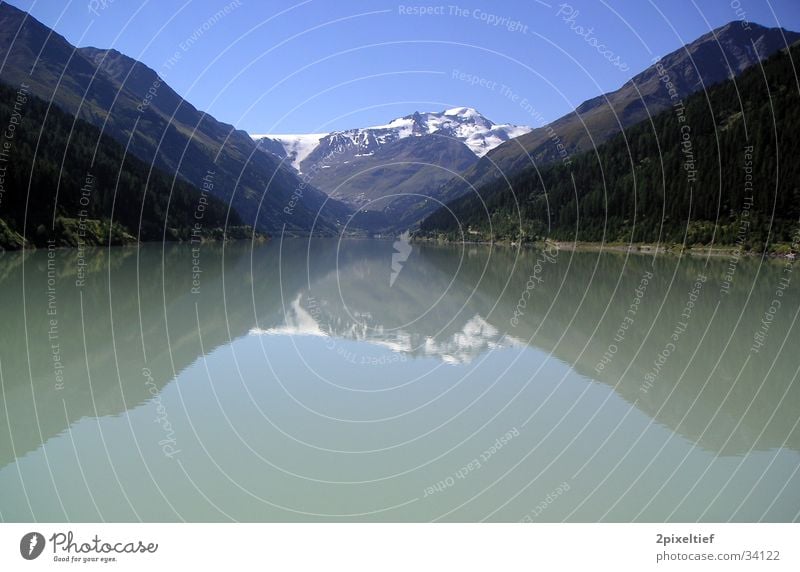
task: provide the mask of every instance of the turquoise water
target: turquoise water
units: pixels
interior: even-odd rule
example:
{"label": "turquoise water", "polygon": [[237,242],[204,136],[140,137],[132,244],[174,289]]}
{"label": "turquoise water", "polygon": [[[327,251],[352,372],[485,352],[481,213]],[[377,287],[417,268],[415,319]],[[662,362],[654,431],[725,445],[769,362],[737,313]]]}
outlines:
{"label": "turquoise water", "polygon": [[800,510],[800,403],[797,319],[800,281],[783,262],[524,249],[414,244],[407,256],[390,241],[276,239],[266,244],[147,245],[141,248],[42,251],[0,257],[0,382],[0,517],[6,521],[350,521],[794,521]]}

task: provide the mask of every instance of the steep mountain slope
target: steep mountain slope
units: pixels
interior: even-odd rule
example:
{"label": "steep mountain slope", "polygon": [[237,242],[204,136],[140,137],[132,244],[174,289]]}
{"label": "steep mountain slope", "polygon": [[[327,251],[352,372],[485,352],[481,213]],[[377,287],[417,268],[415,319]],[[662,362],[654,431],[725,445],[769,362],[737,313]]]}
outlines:
{"label": "steep mountain slope", "polygon": [[221,237],[224,228],[228,236],[240,237],[248,235],[235,212],[228,214],[228,208],[222,201],[180,180],[173,182],[173,177],[125,153],[124,147],[89,123],[79,120],[55,107],[48,109],[47,102],[0,83],[0,125],[12,125],[12,117],[17,119],[9,147],[5,148],[0,169],[0,248],[15,249],[27,244],[43,246],[49,241],[58,246],[85,244],[117,244],[133,240],[161,240],[190,239],[197,223],[195,237]]}
{"label": "steep mountain slope", "polygon": [[473,165],[478,158],[505,141],[531,130],[527,127],[494,123],[472,108],[460,107],[437,112],[416,113],[396,119],[385,125],[323,134],[256,136],[263,151],[288,160],[313,184],[330,196],[362,211],[357,223],[373,230],[400,229],[419,200],[435,199],[437,190],[449,179]]}
{"label": "steep mountain slope", "polygon": [[545,236],[564,240],[611,241],[661,241],[692,244],[731,244],[760,252],[768,243],[793,241],[800,216],[800,165],[796,160],[800,127],[800,102],[795,65],[800,57],[800,43],[745,71],[736,81],[729,80],[687,98],[680,111],[666,110],[649,121],[642,122],[611,138],[597,149],[573,157],[569,166],[558,163],[539,170],[530,168],[511,178],[511,187],[500,181],[481,189],[485,202],[473,194],[462,196],[421,222],[423,232],[461,237],[461,227],[482,238],[529,239]]}
{"label": "steep mountain slope", "polygon": [[310,229],[318,210],[325,204],[325,214],[317,222],[317,230],[335,232],[336,220],[345,217],[349,210],[300,180],[292,170],[281,166],[280,161],[269,155],[257,152],[255,145],[248,135],[196,109],[174,92],[154,70],[116,51],[74,47],[62,37],[25,13],[5,3],[0,5],[0,58],[5,62],[0,74],[3,80],[12,85],[28,84],[32,94],[54,103],[66,111],[97,126],[129,148],[129,152],[146,162],[164,169],[199,187],[210,171],[214,172],[214,194],[233,206],[246,222],[268,231],[279,231],[285,223],[290,230],[305,231]]}
{"label": "steep mountain slope", "polygon": [[319,186],[327,191],[331,197],[345,201],[357,208],[375,211],[383,210],[390,201],[380,201],[383,196],[392,195],[395,199],[405,193],[425,194],[434,190],[457,173],[471,166],[476,161],[475,157],[464,144],[446,137],[435,136],[404,139],[383,145],[366,158],[336,165],[324,170],[324,183],[321,175],[315,178],[320,180]]}
{"label": "steep mountain slope", "polygon": [[557,161],[565,163],[574,155],[601,143],[620,131],[668,108],[675,102],[671,100],[669,91],[664,85],[667,79],[674,85],[677,100],[736,75],[747,68],[800,38],[800,34],[777,28],[768,28],[751,23],[749,32],[737,21],[720,27],[662,58],[615,91],[586,101],[572,112],[544,127],[538,128],[492,150],[460,178],[452,179],[439,193],[446,200],[451,200],[469,191],[470,185],[479,188],[503,177],[508,177],[532,165],[532,161],[539,165]]}

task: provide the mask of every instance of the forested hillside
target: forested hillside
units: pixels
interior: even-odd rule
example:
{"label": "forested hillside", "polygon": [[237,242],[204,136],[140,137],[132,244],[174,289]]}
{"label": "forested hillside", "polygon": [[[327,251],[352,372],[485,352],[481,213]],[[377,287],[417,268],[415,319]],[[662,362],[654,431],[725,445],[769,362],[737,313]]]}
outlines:
{"label": "forested hillside", "polygon": [[[779,52],[761,65],[754,65],[734,80],[729,80],[682,100],[676,97],[671,108],[632,127],[595,149],[572,157],[568,164],[549,165],[538,170],[533,166],[507,181],[500,179],[448,204],[452,213],[443,207],[421,223],[422,235],[443,235],[452,239],[536,240],[547,237],[559,240],[704,244],[739,244],[758,251],[765,243],[787,242],[800,217],[800,138],[800,88],[793,62],[800,61],[800,48],[796,44],[790,51]],[[669,75],[665,73],[661,88],[668,90]]]}
{"label": "forested hillside", "polygon": [[[76,245],[80,240],[88,244],[118,244],[138,239],[143,241],[189,239],[194,228],[202,237],[221,237],[228,209],[221,201],[183,181],[172,177],[126,153],[124,147],[92,125],[69,114],[25,92],[0,83],[0,149],[4,150],[0,162],[0,246],[7,249],[21,247],[23,233],[29,244],[41,246],[52,238],[59,245]],[[244,236],[248,232],[235,212],[230,212],[228,236]],[[214,185],[212,173],[207,184]]]}

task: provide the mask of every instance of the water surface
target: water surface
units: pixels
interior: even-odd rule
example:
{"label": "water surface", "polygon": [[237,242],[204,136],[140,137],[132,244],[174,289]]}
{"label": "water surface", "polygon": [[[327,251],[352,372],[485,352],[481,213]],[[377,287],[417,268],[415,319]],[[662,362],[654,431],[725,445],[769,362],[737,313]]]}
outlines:
{"label": "water surface", "polygon": [[523,249],[415,244],[407,256],[390,241],[292,240],[262,244],[150,245],[139,248],[41,251],[0,257],[0,389],[0,517],[6,521],[430,521],[795,521],[800,510],[800,399],[797,319],[800,281],[783,262]]}

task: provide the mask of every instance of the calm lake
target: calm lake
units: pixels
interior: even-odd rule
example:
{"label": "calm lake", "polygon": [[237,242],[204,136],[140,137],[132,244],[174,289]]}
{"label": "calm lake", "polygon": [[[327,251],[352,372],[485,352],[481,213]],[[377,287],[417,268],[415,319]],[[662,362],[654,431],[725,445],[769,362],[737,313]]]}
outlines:
{"label": "calm lake", "polygon": [[265,244],[150,245],[134,248],[6,253],[0,257],[0,519],[18,521],[791,521],[800,519],[800,336],[796,326],[800,302],[800,271],[783,261],[522,249],[472,245],[394,244],[390,241],[277,239]]}

